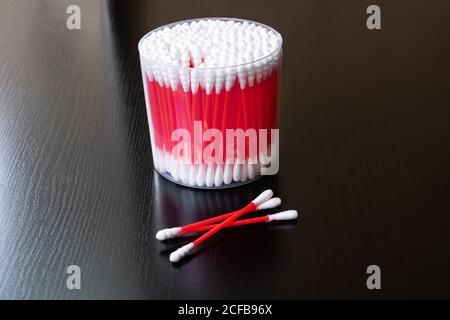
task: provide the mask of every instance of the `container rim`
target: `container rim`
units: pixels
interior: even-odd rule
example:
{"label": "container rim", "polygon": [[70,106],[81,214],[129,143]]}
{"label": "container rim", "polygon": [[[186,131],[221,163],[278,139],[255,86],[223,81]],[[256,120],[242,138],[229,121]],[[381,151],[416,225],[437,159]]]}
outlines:
{"label": "container rim", "polygon": [[223,69],[236,68],[253,64],[257,62],[261,61],[278,53],[282,50],[283,44],[283,39],[281,35],[278,31],[271,27],[262,23],[250,20],[238,18],[224,17],[203,17],[201,18],[195,18],[182,20],[163,25],[152,30],[146,33],[140,40],[138,44],[138,49],[140,57],[157,64],[167,67],[173,67],[180,68],[179,65],[170,64],[161,62],[150,58],[143,53],[142,48],[144,40],[153,33],[163,29],[167,27],[171,27],[180,24],[185,23],[189,23],[194,21],[211,20],[217,20],[228,21],[233,20],[239,22],[244,22],[253,23],[257,25],[265,28],[275,33],[275,35],[279,38],[280,42],[279,47],[272,52],[258,59],[252,61],[234,65],[229,66],[211,67],[200,68],[196,67],[182,67],[189,70],[203,71],[208,70],[219,70]]}

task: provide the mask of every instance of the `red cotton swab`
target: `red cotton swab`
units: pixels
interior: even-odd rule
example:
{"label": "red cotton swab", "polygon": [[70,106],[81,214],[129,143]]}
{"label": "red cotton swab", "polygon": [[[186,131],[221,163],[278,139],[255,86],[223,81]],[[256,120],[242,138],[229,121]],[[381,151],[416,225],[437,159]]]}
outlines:
{"label": "red cotton swab", "polygon": [[[236,227],[238,226],[254,224],[266,222],[279,221],[292,220],[297,219],[299,213],[295,210],[289,210],[274,214],[258,217],[248,219],[238,220],[234,221],[225,228],[232,227]],[[210,230],[214,228],[218,224],[211,224],[209,225],[203,225],[191,230],[190,232],[182,232],[172,236],[170,238],[174,238],[180,235],[184,235],[193,233],[197,233]]]}
{"label": "red cotton swab", "polygon": [[[236,211],[224,214],[183,226],[179,227],[166,228],[161,230],[156,233],[156,238],[161,241],[168,239],[173,238],[180,235],[195,232],[200,228],[204,226],[210,225],[214,223],[220,222],[226,219],[242,209]],[[281,204],[281,199],[277,197],[268,200],[251,211],[245,212],[248,213],[260,210],[271,209],[277,207]]]}
{"label": "red cotton swab", "polygon": [[263,204],[273,196],[273,191],[269,189],[263,192],[255,199],[250,203],[243,208],[235,212],[221,223],[217,225],[194,241],[188,244],[183,246],[170,254],[170,258],[169,258],[171,262],[177,262],[190,252],[193,248],[200,245],[210,237],[217,233],[223,228],[228,226],[232,222],[240,217],[246,213],[251,212]]}
{"label": "red cotton swab", "polygon": [[[299,213],[295,210],[288,210],[274,214],[258,217],[248,219],[238,220],[234,221],[225,227],[226,228],[259,223],[266,222],[279,221],[292,220],[297,219]],[[211,225],[202,226],[192,232],[198,232],[207,231],[213,229],[218,224],[213,224]]]}

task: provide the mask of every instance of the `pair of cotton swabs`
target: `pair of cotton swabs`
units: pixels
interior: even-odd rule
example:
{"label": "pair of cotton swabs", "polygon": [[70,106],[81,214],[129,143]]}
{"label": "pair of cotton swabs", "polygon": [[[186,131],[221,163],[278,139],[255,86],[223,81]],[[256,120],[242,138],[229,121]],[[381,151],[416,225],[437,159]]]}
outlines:
{"label": "pair of cotton swabs", "polygon": [[[242,220],[236,220],[241,216],[248,213],[261,210],[270,209],[277,207],[281,204],[281,198],[272,198],[273,194],[273,190],[266,190],[246,206],[239,210],[204,220],[180,227],[169,228],[161,230],[155,235],[158,240],[164,240],[187,234],[208,231],[194,241],[174,251],[170,256],[170,262],[177,262],[190,252],[193,248],[198,246],[223,228],[232,227],[249,224],[276,221],[297,219],[298,214],[296,210],[291,210],[265,216]],[[216,222],[221,222],[216,224]]]}

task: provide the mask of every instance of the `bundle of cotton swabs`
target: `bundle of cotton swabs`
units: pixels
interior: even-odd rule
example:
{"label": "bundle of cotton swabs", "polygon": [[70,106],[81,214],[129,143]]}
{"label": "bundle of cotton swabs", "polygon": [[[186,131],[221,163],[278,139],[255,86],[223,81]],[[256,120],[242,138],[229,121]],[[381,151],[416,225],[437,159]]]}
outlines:
{"label": "bundle of cotton swabs", "polygon": [[[258,154],[246,148],[245,159],[238,164],[224,157],[220,163],[210,164],[186,164],[170,153],[178,141],[171,141],[173,130],[184,128],[193,135],[195,121],[201,121],[203,129],[214,128],[225,134],[225,129],[272,129],[277,127],[278,94],[282,39],[278,33],[270,28],[256,23],[238,20],[225,20],[217,18],[174,24],[149,33],[140,43],[141,63],[145,77],[147,102],[152,136],[152,143],[155,167],[162,173],[167,173],[175,181],[195,187],[220,187],[236,182],[243,182],[253,179],[259,175],[261,165],[258,161],[246,164],[247,159],[258,159]],[[192,150],[192,158],[199,154],[204,150]],[[224,151],[226,141],[222,141]]]}

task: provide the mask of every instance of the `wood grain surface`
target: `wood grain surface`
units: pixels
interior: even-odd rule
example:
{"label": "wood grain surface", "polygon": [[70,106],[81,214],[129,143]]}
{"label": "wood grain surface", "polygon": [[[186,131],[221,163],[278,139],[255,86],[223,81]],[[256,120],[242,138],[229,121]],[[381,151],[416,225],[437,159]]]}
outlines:
{"label": "wood grain surface", "polygon": [[[449,56],[450,4],[446,1],[376,1],[382,9],[382,30],[368,31],[365,10],[371,1],[217,1],[196,0],[192,1],[0,0],[0,299],[63,299],[290,298],[450,298],[450,196],[450,133]],[[281,99],[281,162],[279,174],[240,188],[223,191],[197,191],[175,185],[154,174],[137,49],[137,41],[152,28],[178,20],[204,16],[231,16],[261,21],[279,30],[284,38],[284,62]],[[155,232],[164,226],[179,225],[239,207],[268,187],[283,199],[283,209],[299,209],[299,222],[245,227],[222,232],[180,265],[170,265],[167,255],[183,241],[161,244],[154,239]],[[374,292],[366,289],[367,265],[380,265],[382,273],[382,289]],[[66,7],[78,3],[82,13],[81,31],[66,29]],[[73,263],[81,268],[82,290],[66,289],[66,268]]]}

